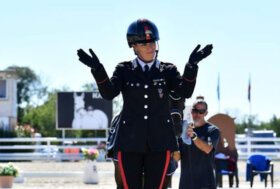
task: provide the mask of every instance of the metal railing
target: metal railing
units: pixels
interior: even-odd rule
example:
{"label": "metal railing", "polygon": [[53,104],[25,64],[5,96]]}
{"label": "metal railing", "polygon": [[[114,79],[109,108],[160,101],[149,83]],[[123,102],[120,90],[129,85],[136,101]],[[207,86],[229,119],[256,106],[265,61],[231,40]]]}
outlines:
{"label": "metal railing", "polygon": [[[0,161],[17,160],[38,160],[53,161],[76,160],[83,160],[84,158],[80,148],[87,148],[92,147],[97,148],[97,145],[102,142],[106,144],[106,138],[0,138]],[[280,138],[254,138],[247,137],[243,138],[236,138],[235,141],[237,150],[239,155],[239,159],[247,159],[250,155],[260,153],[268,156],[274,159],[280,159]],[[100,154],[98,161],[105,161],[105,150],[99,150]]]}
{"label": "metal railing", "polygon": [[[57,161],[72,160],[82,160],[84,159],[83,155],[81,151],[82,148],[87,148],[92,147],[97,148],[98,144],[102,142],[102,143],[106,143],[106,138],[0,138],[0,161],[15,160],[45,160],[49,161],[53,160]],[[100,149],[99,151],[100,155],[97,160],[105,160],[105,151]]]}
{"label": "metal railing", "polygon": [[280,159],[280,138],[273,137],[271,138],[248,137],[247,137],[243,137],[245,138],[237,138],[236,137],[235,142],[239,157],[239,159],[247,159],[250,155],[255,154],[261,154],[266,155],[272,158],[273,159]]}

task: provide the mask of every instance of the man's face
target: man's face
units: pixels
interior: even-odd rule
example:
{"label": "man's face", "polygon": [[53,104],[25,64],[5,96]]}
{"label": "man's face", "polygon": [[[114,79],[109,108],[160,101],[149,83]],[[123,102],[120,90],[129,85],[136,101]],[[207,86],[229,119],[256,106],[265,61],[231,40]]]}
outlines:
{"label": "man's face", "polygon": [[196,104],[192,109],[191,113],[192,113],[193,120],[195,125],[201,125],[199,124],[204,123],[205,119],[205,115],[206,116],[208,112],[207,112],[205,104]]}
{"label": "man's face", "polygon": [[140,59],[145,60],[143,61],[149,62],[153,60],[155,55],[156,50],[156,46],[155,42],[150,42],[152,43],[145,43],[133,44],[133,47]]}

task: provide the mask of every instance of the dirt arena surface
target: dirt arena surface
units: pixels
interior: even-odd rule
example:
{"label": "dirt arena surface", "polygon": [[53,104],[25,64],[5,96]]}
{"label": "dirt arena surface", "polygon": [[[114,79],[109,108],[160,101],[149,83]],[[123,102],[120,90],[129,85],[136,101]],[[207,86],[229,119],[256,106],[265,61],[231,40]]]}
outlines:
{"label": "dirt arena surface", "polygon": [[[116,188],[113,175],[114,167],[112,162],[97,162],[99,178],[99,184],[83,184],[83,170],[85,165],[85,161],[73,162],[52,162],[34,161],[32,162],[14,162],[14,165],[20,169],[24,176],[24,183],[14,183],[14,188],[20,188],[18,189],[27,188],[57,188],[55,189],[64,188],[72,189],[76,188],[81,189],[87,188],[98,189],[112,189]],[[240,188],[250,188],[249,182],[245,182],[246,166],[246,161],[239,161],[238,164],[239,172]],[[274,177],[274,188],[280,188],[280,161],[274,161],[274,168],[275,172]],[[180,173],[180,169],[177,169],[173,178],[173,189],[178,188],[179,182]],[[260,181],[259,177],[255,177],[254,182],[253,188],[264,188],[264,183]],[[223,184],[224,188],[229,188],[227,176],[223,176]],[[270,177],[268,180],[268,188],[271,187]]]}

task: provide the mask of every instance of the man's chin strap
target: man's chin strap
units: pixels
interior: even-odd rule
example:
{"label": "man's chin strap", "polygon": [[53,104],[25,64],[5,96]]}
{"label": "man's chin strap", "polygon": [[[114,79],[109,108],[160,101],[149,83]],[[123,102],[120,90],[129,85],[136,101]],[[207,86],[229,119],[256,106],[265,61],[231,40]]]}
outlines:
{"label": "man's chin strap", "polygon": [[155,58],[154,59],[156,62],[158,54],[159,50],[159,45],[157,40],[156,45],[157,45]]}

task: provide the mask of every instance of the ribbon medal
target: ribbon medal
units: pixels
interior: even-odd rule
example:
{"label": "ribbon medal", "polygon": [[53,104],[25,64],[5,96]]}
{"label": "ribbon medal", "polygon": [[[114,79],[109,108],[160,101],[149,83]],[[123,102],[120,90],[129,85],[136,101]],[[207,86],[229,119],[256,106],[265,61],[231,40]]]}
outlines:
{"label": "ribbon medal", "polygon": [[161,88],[158,89],[159,97],[162,98],[163,98],[163,89]]}

